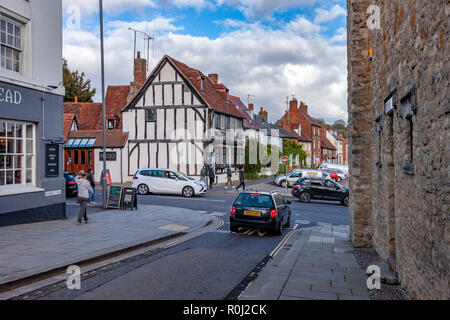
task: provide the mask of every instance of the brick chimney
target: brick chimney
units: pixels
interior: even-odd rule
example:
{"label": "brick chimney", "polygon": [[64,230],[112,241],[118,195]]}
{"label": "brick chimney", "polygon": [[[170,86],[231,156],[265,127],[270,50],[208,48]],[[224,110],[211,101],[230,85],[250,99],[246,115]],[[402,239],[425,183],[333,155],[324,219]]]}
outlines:
{"label": "brick chimney", "polygon": [[266,121],[267,123],[268,119],[268,114],[266,110],[265,112],[262,106],[259,112],[259,116],[263,117]]}
{"label": "brick chimney", "polygon": [[294,110],[298,108],[298,103],[297,99],[293,98],[290,102],[290,110]]}
{"label": "brick chimney", "polygon": [[308,107],[305,103],[304,105],[304,102],[300,102],[300,111],[301,109],[304,113],[308,114]]}
{"label": "brick chimney", "polygon": [[254,107],[254,104],[253,103],[249,103],[248,108],[250,111],[253,111]]}
{"label": "brick chimney", "polygon": [[136,59],[134,61],[134,81],[130,83],[130,92],[128,96],[128,102],[139,90],[142,87],[146,80],[146,60],[141,58],[141,54],[138,50]]}
{"label": "brick chimney", "polygon": [[266,111],[264,111],[264,116],[267,122],[268,122],[268,112]]}
{"label": "brick chimney", "polygon": [[217,85],[218,83],[218,74],[208,74],[208,78],[212,81],[214,85]]}

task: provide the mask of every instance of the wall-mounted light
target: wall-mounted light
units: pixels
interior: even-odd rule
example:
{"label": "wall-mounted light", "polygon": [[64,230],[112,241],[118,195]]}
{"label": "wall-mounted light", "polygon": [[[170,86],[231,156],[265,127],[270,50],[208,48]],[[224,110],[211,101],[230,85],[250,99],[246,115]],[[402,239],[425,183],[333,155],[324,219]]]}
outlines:
{"label": "wall-mounted light", "polygon": [[370,48],[368,52],[369,61],[371,61],[375,60],[375,58],[373,54],[373,48]]}

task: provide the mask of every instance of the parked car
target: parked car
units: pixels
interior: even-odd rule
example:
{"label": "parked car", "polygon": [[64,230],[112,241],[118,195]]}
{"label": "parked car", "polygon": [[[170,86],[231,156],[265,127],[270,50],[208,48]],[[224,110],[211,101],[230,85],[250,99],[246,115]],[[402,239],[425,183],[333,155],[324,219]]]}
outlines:
{"label": "parked car", "polygon": [[279,193],[271,192],[243,191],[238,195],[232,205],[230,213],[230,230],[234,232],[238,231],[239,227],[245,227],[254,228],[262,230],[273,230],[278,234],[282,234],[284,227],[289,227],[291,222],[291,210],[288,205],[292,203],[284,199]]}
{"label": "parked car", "polygon": [[327,178],[303,178],[298,181],[294,186],[292,191],[292,195],[300,199],[300,201],[306,203],[313,199],[323,200],[327,200],[340,201],[343,205],[348,206],[349,196],[349,189],[344,187],[338,183],[331,180]]}
{"label": "parked car", "polygon": [[334,169],[335,173],[339,176],[338,182],[342,182],[340,181],[344,180],[348,178],[348,173],[345,172],[339,169]]}
{"label": "parked car", "polygon": [[75,174],[71,172],[64,172],[64,176],[66,183],[65,182],[66,188],[66,198],[67,198],[78,195],[78,191],[76,182],[74,178]]}
{"label": "parked car", "polygon": [[331,169],[321,169],[321,171],[326,172],[328,175],[327,179],[328,178],[333,179],[338,182],[339,180],[340,182],[338,174],[333,170]]}
{"label": "parked car", "polygon": [[[320,170],[306,169],[295,169],[293,170],[287,174],[287,179],[288,187],[292,187],[298,180],[299,178],[310,177],[326,178],[329,174]],[[276,177],[275,178],[273,182],[273,183],[277,185],[282,187],[286,187],[286,175],[280,175]]]}
{"label": "parked car", "polygon": [[207,191],[207,187],[204,182],[190,178],[183,174],[174,170],[168,169],[158,169],[147,168],[143,169],[139,169],[133,177],[132,187],[137,189],[139,194],[144,195],[149,193],[172,194],[180,194],[186,197],[192,197],[196,195],[205,194]]}
{"label": "parked car", "polygon": [[325,163],[324,161],[319,167],[319,169],[330,169],[335,170],[337,169],[342,171],[343,172],[348,174],[348,166],[346,165],[330,163]]}

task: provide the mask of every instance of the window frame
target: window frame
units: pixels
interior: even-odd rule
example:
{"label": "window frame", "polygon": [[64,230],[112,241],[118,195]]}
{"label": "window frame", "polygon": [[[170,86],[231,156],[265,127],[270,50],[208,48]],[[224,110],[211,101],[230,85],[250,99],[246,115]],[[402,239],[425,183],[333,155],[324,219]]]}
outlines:
{"label": "window frame", "polygon": [[[26,23],[22,21],[13,18],[1,11],[0,12],[0,69],[17,74],[22,74],[24,59],[23,60],[24,53],[25,31],[25,27]],[[13,24],[13,33],[8,33],[8,24]],[[13,36],[13,43],[12,45],[8,43],[8,36]],[[11,60],[11,69],[7,68],[6,59]],[[1,22],[5,20],[5,29],[3,32],[1,29]],[[9,57],[6,56],[6,51],[7,49],[11,50],[11,56]],[[19,30],[19,34],[17,37],[16,33],[17,27]],[[3,43],[2,38],[3,33],[5,36],[5,40]],[[15,66],[16,62],[18,64],[18,68],[16,71]],[[18,55],[17,59],[14,58],[16,52]],[[20,45],[16,46],[16,41],[18,41]],[[3,53],[5,50],[5,54]]]}
{"label": "window frame", "polygon": [[[6,128],[5,135],[0,137],[1,140],[5,140],[5,152],[0,154],[0,158],[3,157],[3,168],[0,168],[0,171],[4,172],[3,180],[3,184],[0,184],[0,191],[8,191],[19,190],[28,187],[36,187],[36,123],[14,120],[0,119],[0,122],[6,124]],[[13,172],[13,184],[7,184],[7,172]],[[8,134],[8,126],[12,124],[14,125],[14,133],[10,139]],[[16,125],[18,124],[22,126],[21,137],[17,137]],[[14,149],[13,152],[8,152],[8,140],[12,140]],[[12,167],[8,169],[7,166],[7,159],[12,156]],[[20,140],[22,144],[22,152],[17,152],[16,148]],[[15,174],[20,171],[20,183],[14,183],[17,178]],[[28,136],[28,130],[31,130],[31,137]],[[28,173],[31,172],[31,176],[28,179]],[[18,156],[20,160],[17,162]]]}

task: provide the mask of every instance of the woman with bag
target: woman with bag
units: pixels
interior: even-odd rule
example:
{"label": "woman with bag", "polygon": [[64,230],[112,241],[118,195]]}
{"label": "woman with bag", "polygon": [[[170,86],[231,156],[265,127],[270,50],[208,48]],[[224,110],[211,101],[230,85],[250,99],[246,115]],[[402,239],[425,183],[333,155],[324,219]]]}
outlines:
{"label": "woman with bag", "polygon": [[80,209],[77,222],[77,225],[81,225],[82,219],[83,217],[86,224],[88,223],[87,212],[87,204],[89,200],[90,194],[92,194],[93,190],[90,183],[87,179],[87,175],[86,174],[82,169],[77,176],[75,178],[78,188],[78,203],[80,203]]}

